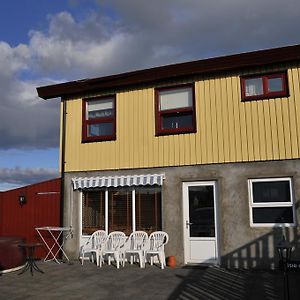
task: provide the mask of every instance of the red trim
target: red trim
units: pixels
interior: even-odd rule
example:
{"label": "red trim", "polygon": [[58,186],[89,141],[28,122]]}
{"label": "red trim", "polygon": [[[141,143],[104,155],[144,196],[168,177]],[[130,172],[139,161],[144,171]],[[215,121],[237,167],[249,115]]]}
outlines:
{"label": "red trim", "polygon": [[[287,72],[279,72],[281,73],[262,74],[247,76],[245,76],[241,77],[241,87],[242,99],[243,101],[252,100],[259,100],[273,98],[281,97],[285,97],[289,96]],[[250,79],[254,79],[256,78],[262,78],[263,84],[263,94],[259,95],[250,96],[246,96],[246,80]],[[269,80],[273,78],[281,78],[282,80],[282,91],[268,92],[268,88]]]}
{"label": "red trim", "polygon": [[[183,85],[180,85],[155,89],[155,112],[156,124],[155,128],[156,130],[155,135],[157,136],[174,134],[195,133],[196,131],[196,125],[195,102],[195,93],[194,84],[187,84]],[[183,88],[192,88],[193,106],[191,107],[187,107],[175,109],[160,111],[159,108],[159,95],[161,91],[164,91],[181,89]],[[177,114],[183,115],[192,114],[192,126],[183,128],[163,129],[162,126],[162,116],[169,116],[174,115]]]}
{"label": "red trim", "polygon": [[[91,142],[104,141],[115,140],[116,138],[116,96],[114,95],[110,95],[106,96],[89,98],[86,98],[82,100],[82,142]],[[113,105],[114,115],[111,117],[106,117],[96,118],[89,120],[87,120],[86,115],[87,110],[86,112],[87,102],[90,101],[96,100],[100,100],[103,99],[113,99]],[[113,134],[111,135],[95,136],[89,137],[87,133],[88,131],[88,126],[92,124],[100,124],[102,123],[112,123],[113,127]]]}

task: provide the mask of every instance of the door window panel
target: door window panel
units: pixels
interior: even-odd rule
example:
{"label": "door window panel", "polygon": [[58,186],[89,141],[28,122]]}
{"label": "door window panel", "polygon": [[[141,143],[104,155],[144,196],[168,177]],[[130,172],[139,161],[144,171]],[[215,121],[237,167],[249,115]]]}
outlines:
{"label": "door window panel", "polygon": [[194,186],[189,188],[189,211],[190,221],[189,219],[190,227],[190,237],[215,237],[215,230],[214,197],[214,193],[213,186]]}

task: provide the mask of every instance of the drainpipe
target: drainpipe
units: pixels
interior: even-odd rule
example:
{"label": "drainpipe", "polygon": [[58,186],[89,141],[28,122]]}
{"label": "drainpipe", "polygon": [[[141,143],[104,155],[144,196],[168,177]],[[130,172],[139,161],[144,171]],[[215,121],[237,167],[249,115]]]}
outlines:
{"label": "drainpipe", "polygon": [[65,144],[66,124],[66,100],[62,99],[63,108],[62,117],[62,126],[61,145],[61,188],[60,193],[61,191],[60,204],[60,226],[63,227],[64,225],[64,197],[64,193],[65,173]]}
{"label": "drainpipe", "polygon": [[[61,99],[63,105],[61,131],[62,129],[61,136],[61,159],[60,163],[61,173],[61,178],[60,199],[60,227],[64,227],[64,207],[65,207],[64,203],[65,195],[64,191],[65,175],[65,143],[66,123],[66,100],[62,98]],[[63,242],[64,238],[64,233],[60,236],[59,241],[60,246]],[[61,250],[60,252],[60,256],[62,257]]]}

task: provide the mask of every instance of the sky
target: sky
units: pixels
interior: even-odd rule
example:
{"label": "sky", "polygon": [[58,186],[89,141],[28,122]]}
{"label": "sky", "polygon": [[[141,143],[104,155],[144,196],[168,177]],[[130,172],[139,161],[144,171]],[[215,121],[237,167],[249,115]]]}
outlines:
{"label": "sky", "polygon": [[0,0],[0,191],[2,191],[58,177],[59,155],[59,119],[60,99],[43,100],[37,96],[36,87],[79,79],[98,77],[163,65],[269,48],[300,44],[300,0],[294,0],[155,0]]}

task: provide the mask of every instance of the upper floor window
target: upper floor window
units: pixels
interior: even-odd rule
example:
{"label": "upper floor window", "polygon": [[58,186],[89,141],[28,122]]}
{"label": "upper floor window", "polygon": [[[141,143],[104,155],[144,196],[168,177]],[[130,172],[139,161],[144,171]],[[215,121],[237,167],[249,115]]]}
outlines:
{"label": "upper floor window", "polygon": [[100,97],[85,99],[83,101],[83,109],[82,140],[85,142],[93,141],[114,140],[116,137],[116,117],[115,100],[115,96],[107,96],[105,97]]}
{"label": "upper floor window", "polygon": [[294,210],[291,178],[266,178],[264,179],[250,179],[249,182],[250,214],[250,222],[252,226],[295,225]]}
{"label": "upper floor window", "polygon": [[270,98],[281,97],[288,96],[287,75],[284,71],[283,73],[278,73],[259,75],[243,77],[241,78],[242,98],[244,100],[252,100]]}
{"label": "upper floor window", "polygon": [[161,88],[155,90],[156,106],[156,135],[163,135],[172,134],[187,133],[196,132],[194,89],[194,85],[184,85],[184,86]]}

